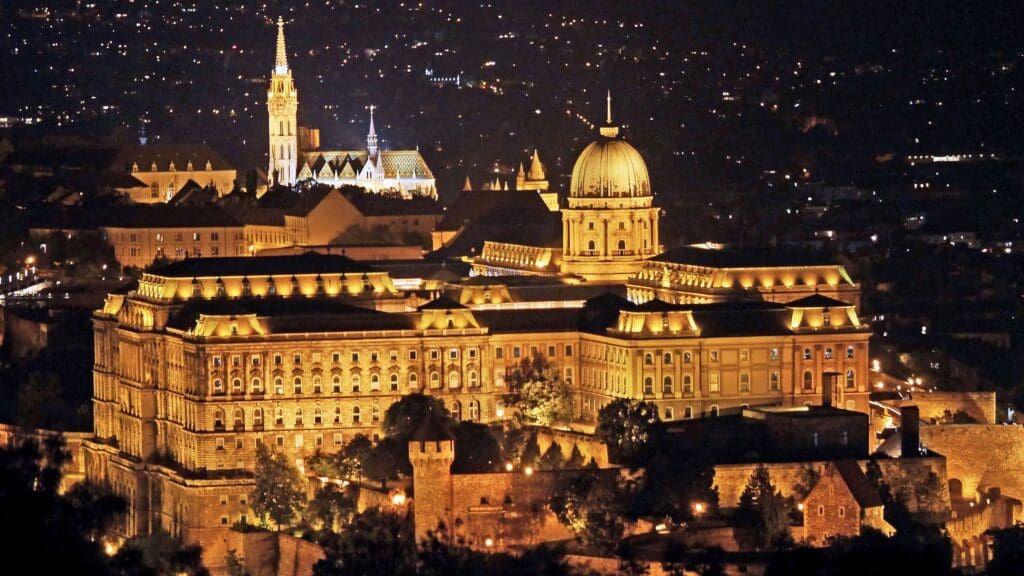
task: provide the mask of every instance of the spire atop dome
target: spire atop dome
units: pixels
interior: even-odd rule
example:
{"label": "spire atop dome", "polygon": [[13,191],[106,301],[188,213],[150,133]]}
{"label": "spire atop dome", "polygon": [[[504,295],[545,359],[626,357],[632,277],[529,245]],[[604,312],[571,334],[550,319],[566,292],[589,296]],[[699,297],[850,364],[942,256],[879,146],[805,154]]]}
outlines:
{"label": "spire atop dome", "polygon": [[367,149],[370,155],[376,155],[378,147],[377,144],[377,136],[375,131],[374,118],[373,114],[376,107],[375,105],[369,105],[370,119],[369,130],[367,136]]}
{"label": "spire atop dome", "polygon": [[276,56],[274,72],[279,75],[288,74],[288,68],[284,29],[284,22],[283,18],[279,16],[277,23],[278,31],[276,47]]}
{"label": "spire atop dome", "polygon": [[612,98],[611,98],[610,89],[607,93],[606,104],[606,125],[599,129],[599,133],[603,136],[609,138],[615,138],[618,134],[618,127],[613,124],[612,113]]}

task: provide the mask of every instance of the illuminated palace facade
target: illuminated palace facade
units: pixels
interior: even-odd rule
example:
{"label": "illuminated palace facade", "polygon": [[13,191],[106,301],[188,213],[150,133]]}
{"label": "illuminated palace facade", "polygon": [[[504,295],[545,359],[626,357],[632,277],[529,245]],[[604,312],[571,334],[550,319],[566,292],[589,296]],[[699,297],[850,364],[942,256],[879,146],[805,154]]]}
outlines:
{"label": "illuminated palace facade", "polygon": [[324,150],[320,148],[319,129],[298,126],[298,95],[288,63],[283,20],[279,18],[276,48],[276,57],[268,92],[269,169],[268,176],[276,183],[289,186],[301,181],[311,181],[334,186],[350,185],[361,187],[372,193],[397,193],[403,197],[426,196],[437,199],[436,183],[433,174],[418,150],[380,150],[375,129],[372,105],[365,150]]}
{"label": "illuminated palace facade", "polygon": [[[856,287],[837,264],[779,261],[757,267],[751,262],[682,254],[692,263],[674,261],[658,247],[657,219],[641,157],[606,130],[598,146],[582,155],[605,154],[604,161],[577,163],[569,206],[564,212],[565,271],[539,278],[522,278],[536,272],[530,259],[474,260],[477,277],[431,284],[425,291],[403,291],[384,268],[329,254],[189,259],[144,274],[134,290],[112,294],[95,314],[94,437],[83,446],[87,479],[109,485],[130,502],[121,534],[128,536],[161,528],[192,541],[215,544],[233,523],[254,521],[248,500],[253,485],[254,451],[259,442],[281,450],[300,467],[317,451],[335,452],[356,434],[377,435],[387,407],[410,392],[437,396],[457,419],[491,422],[510,417],[508,378],[524,358],[542,355],[571,386],[574,427],[589,429],[606,403],[620,397],[654,402],[663,420],[710,417],[749,406],[800,406],[822,403],[823,391],[831,391],[833,405],[868,413],[868,329],[857,315]],[[514,275],[494,276],[497,264]]]}

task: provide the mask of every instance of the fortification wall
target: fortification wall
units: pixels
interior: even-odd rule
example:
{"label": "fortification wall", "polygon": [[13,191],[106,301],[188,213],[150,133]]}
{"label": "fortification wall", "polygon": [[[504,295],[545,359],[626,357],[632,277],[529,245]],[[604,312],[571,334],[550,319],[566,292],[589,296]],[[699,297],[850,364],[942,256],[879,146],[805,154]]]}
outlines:
{"label": "fortification wall", "polygon": [[560,446],[564,457],[568,459],[572,453],[574,446],[578,447],[587,464],[593,458],[599,467],[604,468],[609,466],[607,446],[593,435],[575,431],[539,427],[534,429],[537,435],[537,441],[542,455],[548,450],[552,443],[557,442]]}
{"label": "fortification wall", "polygon": [[912,399],[886,401],[885,404],[898,408],[907,405],[917,406],[920,411],[920,417],[926,423],[942,417],[945,411],[952,413],[962,411],[981,424],[993,424],[997,423],[996,392],[918,392],[913,394]]}
{"label": "fortification wall", "polygon": [[967,499],[976,499],[992,488],[999,488],[1004,495],[1024,501],[1024,427],[1015,425],[944,425],[922,427],[921,432],[922,444],[930,450],[945,456],[948,479],[958,481],[962,488],[962,496]]}
{"label": "fortification wall", "polygon": [[[876,459],[884,481],[897,485],[905,476],[918,476],[931,470],[939,476],[943,489],[938,500],[934,502],[931,511],[938,513],[948,510],[949,500],[946,467],[942,457],[924,457],[900,459]],[[715,466],[715,482],[719,495],[719,506],[723,508],[733,508],[739,505],[739,498],[758,464],[723,464]],[[811,466],[821,472],[827,462],[823,461],[771,463],[766,464],[776,488],[786,497],[794,494],[796,485],[800,482],[804,467]],[[859,460],[858,465],[866,472],[869,460]],[[909,502],[908,506],[912,512],[918,512],[916,502]]]}

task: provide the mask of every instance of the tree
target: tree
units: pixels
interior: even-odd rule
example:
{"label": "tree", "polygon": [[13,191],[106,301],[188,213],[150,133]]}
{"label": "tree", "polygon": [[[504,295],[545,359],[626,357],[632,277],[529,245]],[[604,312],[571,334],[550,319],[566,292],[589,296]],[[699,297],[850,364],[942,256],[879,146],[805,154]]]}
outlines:
{"label": "tree", "polygon": [[288,460],[284,453],[271,450],[261,443],[257,445],[255,469],[255,487],[251,496],[252,507],[263,525],[267,526],[267,519],[272,520],[278,529],[291,525],[306,503],[305,483],[299,472]]}
{"label": "tree", "polygon": [[992,558],[987,567],[987,575],[992,576],[1007,576],[1015,574],[1019,574],[1020,568],[1024,563],[1024,524],[1018,523],[1013,526],[1004,529],[990,530],[985,533],[992,541]]}
{"label": "tree", "polygon": [[322,530],[338,530],[349,522],[356,511],[356,502],[347,494],[343,488],[331,483],[327,483],[315,491],[314,498],[308,503],[308,517],[319,524]]}
{"label": "tree", "polygon": [[946,409],[940,417],[936,418],[935,423],[940,425],[949,424],[972,424],[977,423],[977,420],[965,411],[958,409],[955,412],[948,409]]}
{"label": "tree", "polygon": [[797,483],[793,486],[794,495],[797,501],[803,502],[820,479],[821,473],[818,468],[809,464],[802,466],[799,473]]}
{"label": "tree", "polygon": [[746,546],[758,549],[776,549],[788,546],[791,542],[789,527],[789,515],[791,504],[776,488],[772,481],[768,468],[762,464],[757,466],[751,476],[741,496],[739,505],[736,512],[737,525],[743,532]]}
{"label": "tree", "polygon": [[571,391],[567,383],[562,380],[558,370],[539,354],[534,354],[533,359],[523,359],[519,367],[507,377],[513,391],[514,403],[517,417],[526,423],[544,426],[548,426],[555,422],[563,422],[571,419]]}
{"label": "tree", "polygon": [[584,457],[577,444],[573,444],[573,448],[570,457],[566,461],[563,468],[571,470],[583,468],[586,462]]}
{"label": "tree", "polygon": [[58,377],[54,374],[43,374],[32,372],[18,394],[18,400],[16,422],[19,427],[25,430],[30,431],[42,428],[52,428],[54,424],[62,420],[61,416],[65,411],[62,390]]}
{"label": "tree", "polygon": [[631,496],[629,487],[616,476],[601,476],[595,471],[587,471],[577,474],[565,475],[549,502],[549,507],[561,523],[573,532],[578,541],[607,553],[615,549],[621,539],[625,529],[626,505]]}
{"label": "tree", "polygon": [[32,572],[42,574],[104,575],[109,573],[101,543],[111,534],[114,523],[126,509],[125,501],[93,485],[79,484],[66,494],[60,494],[61,468],[68,458],[62,437],[52,437],[40,442],[28,440],[0,448],[0,507],[3,511],[4,521],[0,523],[0,537],[8,566],[31,567]]}
{"label": "tree", "polygon": [[562,468],[564,461],[564,459],[561,447],[557,442],[552,442],[548,449],[543,455],[538,463],[538,468],[541,470],[558,470]]}
{"label": "tree", "polygon": [[533,433],[522,450],[520,458],[520,464],[524,467],[529,466],[533,467],[537,466],[541,456],[540,449],[536,433]]}
{"label": "tree", "polygon": [[242,559],[238,554],[236,549],[229,549],[225,557],[225,561],[227,569],[228,576],[249,576],[249,572],[245,567]]}
{"label": "tree", "polygon": [[181,540],[159,529],[150,535],[133,537],[124,543],[112,560],[113,573],[124,576],[156,576],[171,575],[208,576],[209,572],[202,564],[201,556],[202,548],[196,545],[184,545]]}
{"label": "tree", "polygon": [[453,430],[455,438],[455,457],[452,467],[453,473],[486,473],[498,471],[501,467],[501,450],[498,441],[488,426],[474,422],[462,421]]}
{"label": "tree", "polygon": [[372,440],[362,434],[357,434],[339,451],[332,453],[317,452],[309,460],[308,467],[315,471],[317,475],[331,478],[360,480],[363,469],[363,463],[373,448]]}
{"label": "tree", "polygon": [[405,444],[428,413],[432,412],[440,416],[442,421],[451,424],[451,416],[440,400],[433,396],[428,396],[418,392],[403,396],[400,400],[390,405],[385,413],[382,428],[385,436],[394,437]]}
{"label": "tree", "polygon": [[648,454],[660,421],[656,407],[651,403],[627,399],[616,399],[602,407],[599,412],[596,436],[610,448],[618,462],[633,466],[641,465]]}
{"label": "tree", "polygon": [[376,508],[371,508],[358,515],[350,526],[342,532],[329,534],[320,542],[325,551],[325,558],[314,565],[314,576],[412,576],[416,574],[416,557],[415,540],[410,519],[393,513],[383,512]]}
{"label": "tree", "polygon": [[403,475],[411,475],[412,469],[408,454],[408,444],[400,441],[394,437],[389,436],[382,439],[366,457],[363,463],[363,471],[366,476],[379,482],[383,490],[389,480],[396,479]]}

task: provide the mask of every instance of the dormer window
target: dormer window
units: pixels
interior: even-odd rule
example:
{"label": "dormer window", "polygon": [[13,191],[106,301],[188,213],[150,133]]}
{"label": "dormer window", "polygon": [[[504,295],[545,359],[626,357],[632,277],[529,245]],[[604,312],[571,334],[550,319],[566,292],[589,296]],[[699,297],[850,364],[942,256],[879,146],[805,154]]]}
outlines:
{"label": "dormer window", "polygon": [[156,162],[155,161],[151,163],[151,171],[155,172],[156,171],[158,170],[158,167]]}
{"label": "dormer window", "polygon": [[190,160],[187,164],[187,171],[193,171],[193,164]]}
{"label": "dormer window", "polygon": [[176,169],[175,165],[173,161],[171,161],[169,165],[169,171],[176,171]]}
{"label": "dormer window", "polygon": [[208,160],[207,159],[205,166],[205,170],[208,171],[212,171],[212,163]]}
{"label": "dormer window", "polygon": [[823,326],[831,326],[831,314],[828,308],[824,308],[822,315],[822,320]]}

